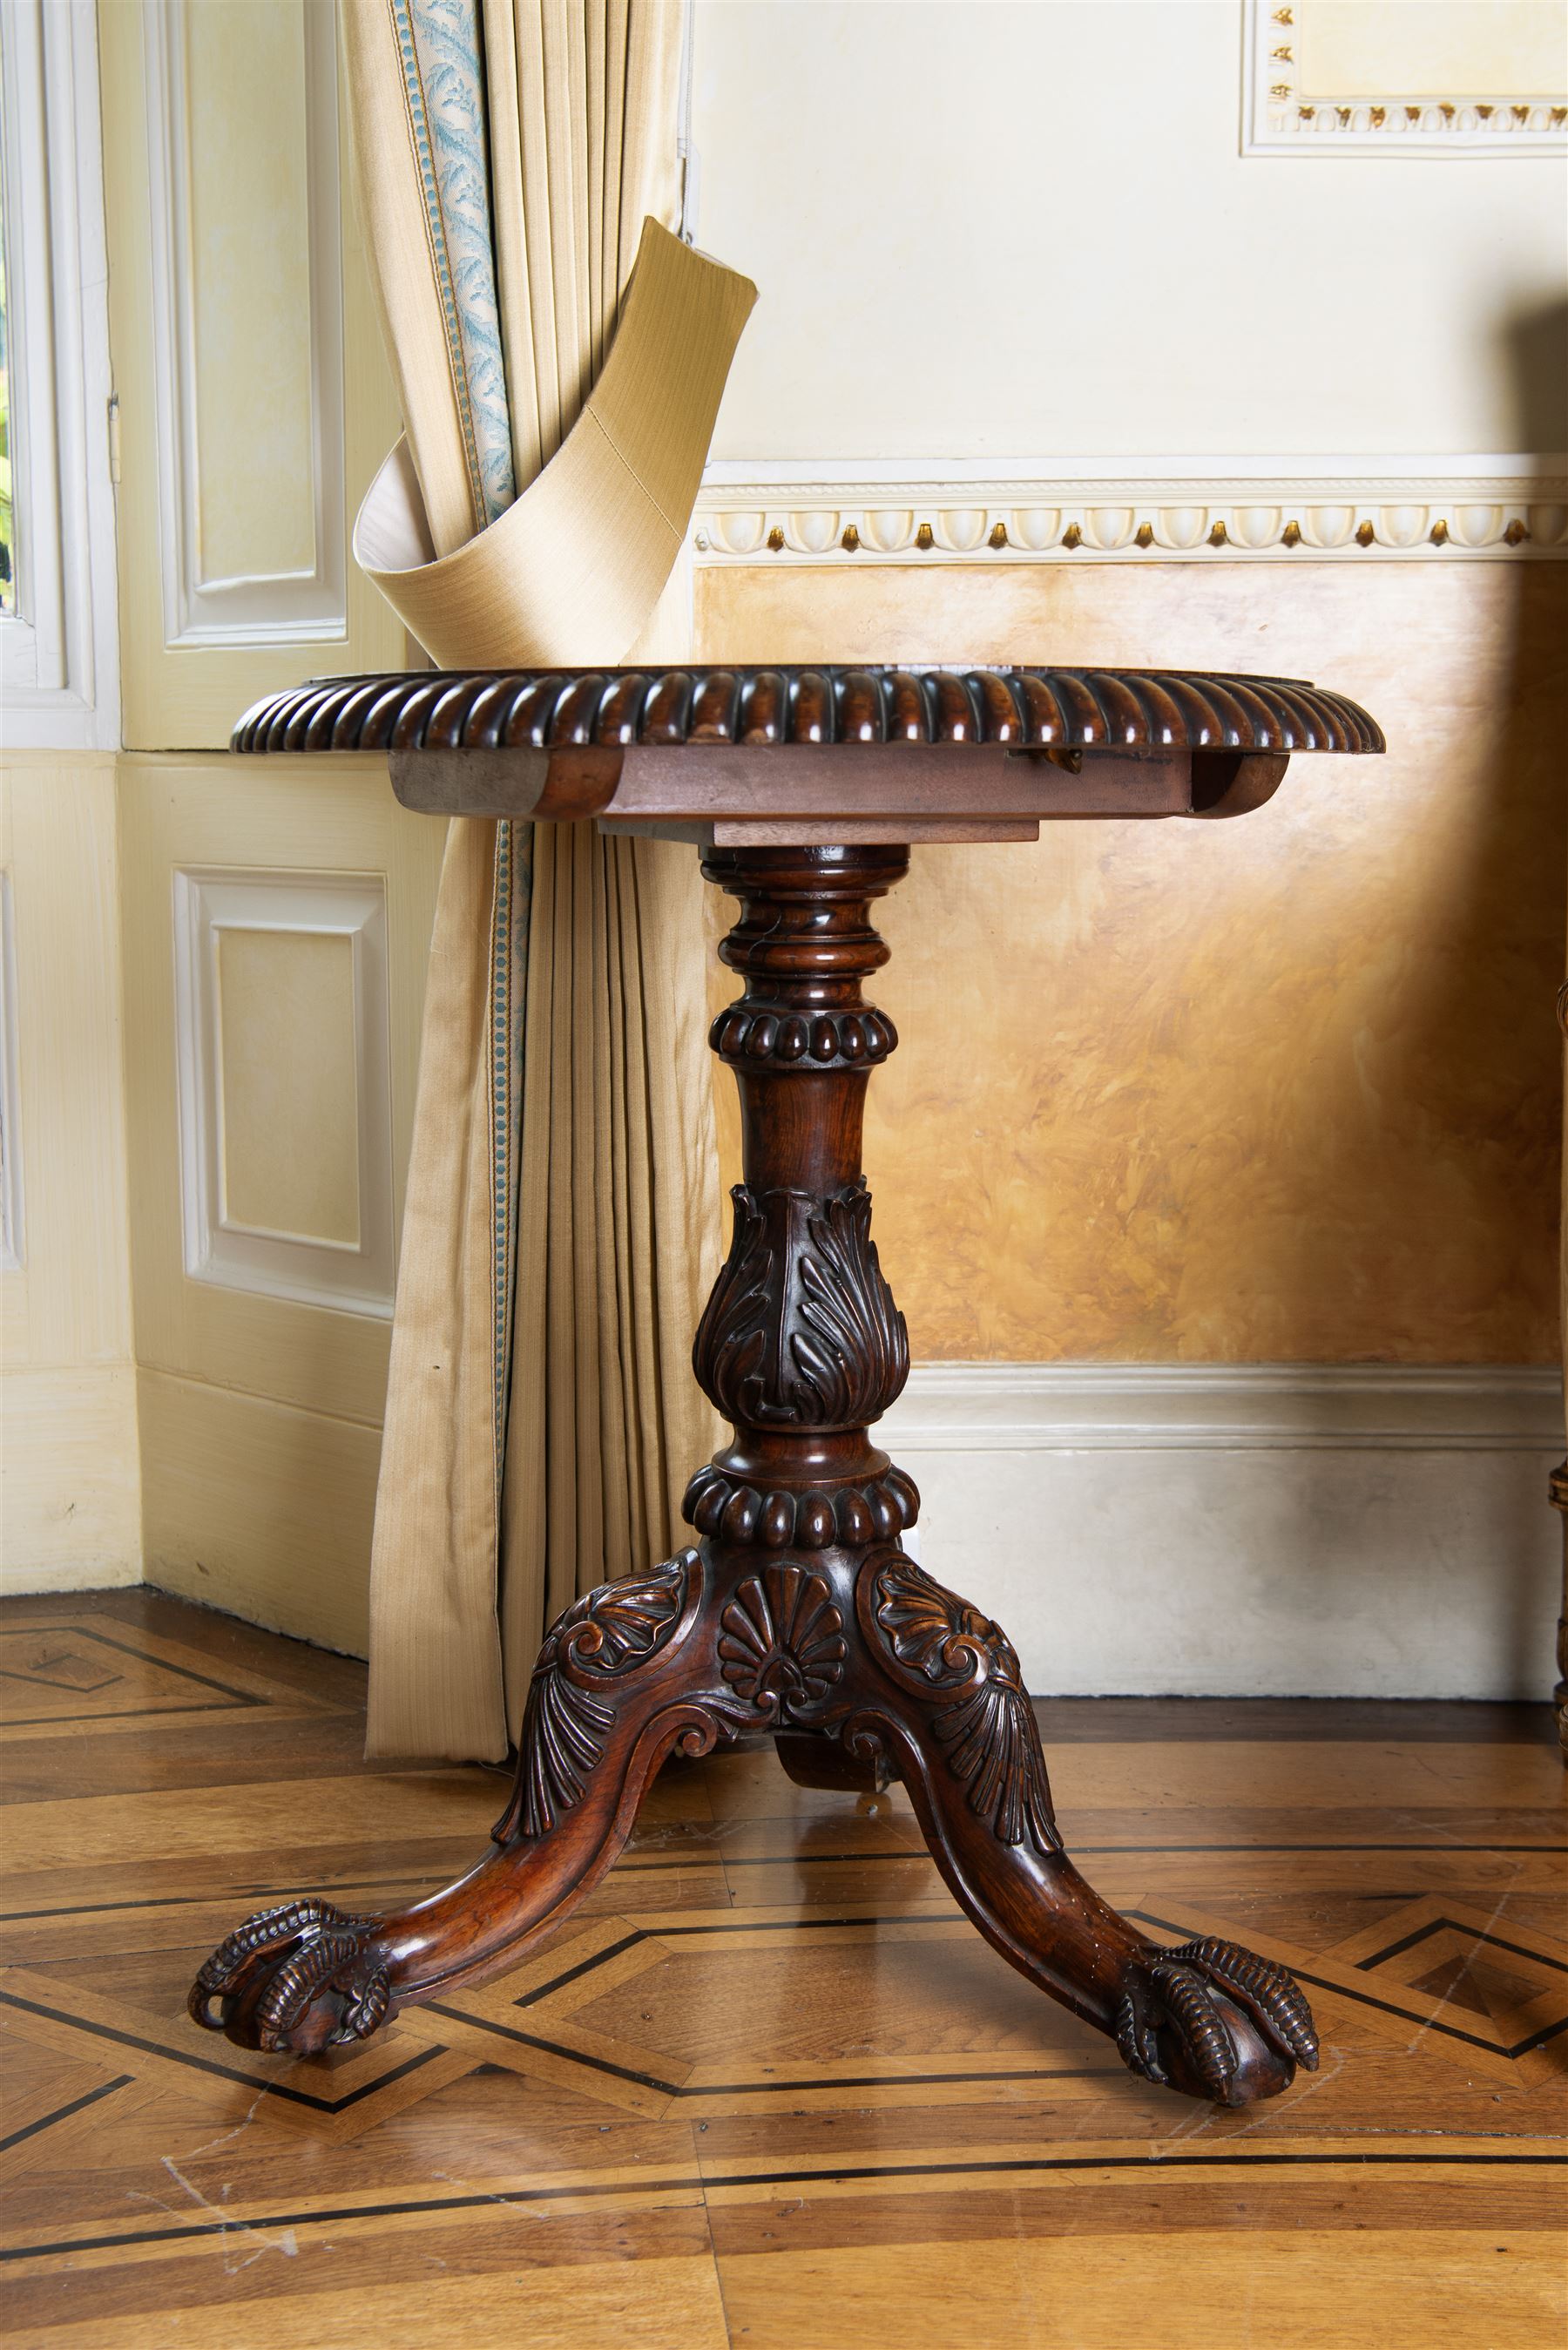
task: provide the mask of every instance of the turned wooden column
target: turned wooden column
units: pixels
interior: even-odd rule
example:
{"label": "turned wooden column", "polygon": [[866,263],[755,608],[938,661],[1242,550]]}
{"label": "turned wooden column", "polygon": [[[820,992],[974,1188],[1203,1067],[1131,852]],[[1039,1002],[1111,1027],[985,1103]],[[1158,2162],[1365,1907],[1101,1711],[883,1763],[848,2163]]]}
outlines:
{"label": "turned wooden column", "polygon": [[744,1181],[732,1191],[732,1246],[698,1329],[692,1357],[698,1381],[735,1430],[734,1440],[691,1482],[685,1513],[701,1533],[732,1545],[814,1549],[895,1538],[917,1515],[916,1490],[869,1441],[867,1430],[902,1391],[909,1371],[908,1336],[870,1240],[871,1200],[861,1167],[864,1100],[868,1076],[898,1043],[892,1022],[865,1001],[861,982],[889,958],[869,919],[869,906],[908,871],[905,847],[716,850],[704,862],[704,874],[741,899],[742,914],[719,952],[745,979],[744,995],[713,1022],[710,1042],[735,1076],[741,1097]]}

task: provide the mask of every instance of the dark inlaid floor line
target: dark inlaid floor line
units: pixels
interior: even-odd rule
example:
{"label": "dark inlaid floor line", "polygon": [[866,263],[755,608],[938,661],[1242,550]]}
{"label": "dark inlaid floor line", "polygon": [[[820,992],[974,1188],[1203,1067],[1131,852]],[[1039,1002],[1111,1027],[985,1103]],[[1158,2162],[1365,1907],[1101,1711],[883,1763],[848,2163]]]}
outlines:
{"label": "dark inlaid floor line", "polygon": [[445,2052],[437,2045],[430,2045],[399,2065],[339,2097],[330,2098],[296,2088],[273,2077],[182,2049],[0,1989],[0,2004],[77,2029],[96,2039],[140,2052],[187,2068],[224,2079],[332,2116],[347,2110],[396,2081],[410,2074]]}
{"label": "dark inlaid floor line", "polygon": [[639,1929],[633,1929],[618,1939],[572,1966],[541,1987],[520,1995],[512,2002],[516,2008],[524,2008],[535,2004],[570,1982],[597,1969],[618,1956],[649,1939],[649,1935]]}
{"label": "dark inlaid floor line", "polygon": [[115,1639],[95,1628],[74,1622],[64,1626],[45,1623],[29,1623],[24,1626],[0,1625],[0,1638],[35,1638],[43,1634],[90,1640],[133,1659],[139,1663],[218,1691],[234,1706],[254,1709],[280,1701],[239,1690],[214,1677],[153,1654],[151,1650]]}
{"label": "dark inlaid floor line", "polygon": [[[1126,2233],[1115,2265],[1145,2297],[1159,2290],[1174,2238],[1208,2210],[1251,2276],[1268,2277],[1276,2231],[1322,2224],[1337,2246],[1313,2262],[1322,2306],[1360,2308],[1367,2235],[1377,2234],[1396,2304],[1425,2229],[1460,2275],[1469,2222],[1556,2279],[1548,2243],[1568,2165],[1560,2129],[1563,2049],[1508,2064],[1565,2021],[1506,2051],[1482,2035],[1550,2017],[1552,1950],[1557,1781],[1478,1707],[1419,1725],[1420,1708],[1307,1701],[1073,1701],[1044,1706],[1049,1744],[1113,1744],[1111,1799],[1071,1811],[1094,1840],[1070,1848],[1123,1898],[1186,1907],[1225,1937],[1254,1922],[1344,1981],[1298,1970],[1305,1991],[1348,2001],[1335,2058],[1285,2106],[1237,2126],[1130,2081],[1107,2042],[1032,2005],[949,1904],[900,1792],[877,1813],[787,1790],[773,1756],[680,1762],[591,1907],[524,1956],[531,1991],[502,1981],[405,2017],[381,2043],[306,2064],[233,2047],[187,2023],[181,2002],[200,1931],[313,1888],[349,1910],[416,1900],[475,1857],[461,1826],[400,1828],[394,1786],[363,1796],[355,1704],[317,1696],[356,1682],[337,1660],[161,1601],[138,1614],[119,1593],[117,1644],[154,1629],[217,1676],[242,1669],[270,1724],[214,1723],[225,1700],[144,1649],[147,1706],[7,1742],[35,1801],[82,1790],[58,1814],[107,1864],[32,1868],[3,1883],[39,1936],[9,1938],[0,2024],[22,2048],[26,2099],[7,2117],[12,2294],[36,2298],[40,2329],[179,2331],[218,2345],[275,2293],[279,2339],[309,2336],[308,2286],[389,2285],[399,2320],[417,2326],[437,2253],[476,2280],[499,2263],[531,2282],[560,2257],[607,2260],[628,2340],[670,2322],[666,2281],[632,2284],[633,2262],[721,2242],[763,2253],[831,2245],[880,2259],[895,2301],[913,2240],[961,2284],[971,2234],[1062,2241],[1095,2227]],[[155,1823],[161,1783],[203,1773],[213,1830],[188,1853],[122,1859],[94,1817]],[[32,1659],[78,1688],[32,1691],[74,1714],[133,1680],[76,1627],[56,1650],[64,1602],[40,1603]],[[256,1741],[318,1783],[322,1799],[275,1833],[225,1793],[280,1767],[245,1752]],[[1168,1769],[1245,1797],[1152,1812],[1140,1799],[1141,1738],[1192,1744]],[[1463,1938],[1501,2020],[1414,1987],[1446,1927]],[[795,2315],[788,2261],[731,2297],[734,2334],[770,2299],[769,2326],[815,2346],[836,2313]],[[1286,1803],[1258,1800],[1259,1748],[1295,1738],[1363,1739],[1355,1759],[1303,1747],[1310,1786],[1285,1758]],[[489,1828],[501,1773],[450,1772],[447,1820]],[[200,2168],[205,2199],[169,2194],[160,2156],[185,2132],[213,2147]],[[322,1847],[310,1835],[341,1795],[369,1803],[380,1826]],[[564,2284],[562,2339],[600,2345],[601,2303]],[[1495,2306],[1535,2287],[1495,2260]],[[1253,1741],[1244,1784],[1234,1772],[1231,1738]],[[918,2065],[921,2070],[832,2076],[835,2066]],[[1193,1929],[1148,1918],[1157,1943]],[[286,2230],[298,2230],[298,2262],[276,2257]],[[375,1871],[319,1875],[379,1855]],[[1377,1800],[1415,1785],[1419,1804]]]}
{"label": "dark inlaid floor line", "polygon": [[611,2182],[590,2182],[275,2213],[252,2219],[227,2219],[0,2248],[0,2261],[67,2257],[84,2252],[247,2234],[265,2230],[334,2225],[583,2199],[646,2199],[649,2195],[754,2187],[772,2193],[805,2186],[930,2177],[953,2178],[1082,2172],[1329,2168],[1568,2168],[1568,2153],[1504,2152],[1417,2152],[1402,2150],[1294,2151],[1272,2147],[1245,2152],[1099,2154],[917,2164],[844,2165],[812,2170],[702,2174]]}
{"label": "dark inlaid floor line", "polygon": [[885,2089],[962,2084],[1099,2078],[1120,2080],[1123,2072],[1117,2064],[981,2070],[880,2075],[769,2078],[747,2082],[679,2084],[501,2022],[435,2002],[428,2002],[426,2011],[607,2075],[645,2087],[676,2100],[735,2095],[781,2095],[819,2091]]}
{"label": "dark inlaid floor line", "polygon": [[1439,1917],[1415,1929],[1384,1950],[1355,1962],[1358,1969],[1366,1971],[1406,1951],[1441,1931],[1451,1931],[1473,1943],[1482,1942],[1559,1972],[1568,1973],[1568,1961],[1532,1950],[1483,1929],[1473,1928],[1446,1917]]}
{"label": "dark inlaid floor line", "polygon": [[[1568,2031],[1568,2015],[1538,2029],[1512,2045],[1443,2022],[1434,2016],[1416,2012],[1391,2001],[1318,1975],[1293,1957],[1290,1970],[1299,1982],[1408,2022],[1421,2029],[1514,2062]],[[1127,1915],[1187,1939],[1196,1939],[1198,1930],[1142,1910],[1131,1909]]]}
{"label": "dark inlaid floor line", "polygon": [[[673,1924],[632,1930],[601,1951],[587,1956],[554,1979],[514,2000],[517,2008],[536,2004],[559,1988],[591,1972],[642,1940],[762,1932],[788,1932],[828,1928],[875,1927],[885,1925],[943,1925],[952,1922],[943,1918],[894,1914],[860,1917],[835,1916],[773,1920],[736,1918],[720,1923]],[[1293,1960],[1293,1970],[1302,1981],[1513,2060],[1568,2030],[1568,2017],[1538,2031],[1512,2047],[1417,2014],[1366,1992],[1306,1972]],[[1200,1930],[1135,1908],[1127,1915],[1189,1941]],[[645,2075],[630,2075],[675,2095],[687,2093]],[[600,2061],[580,2052],[566,2052],[590,2065]],[[710,2087],[700,2094],[729,2093]]]}
{"label": "dark inlaid floor line", "polygon": [[1425,2030],[1514,2062],[1568,2032],[1568,2016],[1536,2031],[1511,2045],[1444,2023],[1433,2017],[1420,2015],[1386,2000],[1378,1999],[1309,1972],[1298,1964],[1291,1970],[1300,1982],[1400,2018]]}
{"label": "dark inlaid floor line", "polygon": [[[36,1717],[11,1718],[0,1725],[6,1731],[35,1727],[67,1730],[82,1723],[162,1719],[180,1714],[208,1714],[238,1709],[227,1702],[204,1704],[179,1700],[167,1705]],[[93,1800],[78,1797],[74,1800]]]}
{"label": "dark inlaid floor line", "polygon": [[956,1909],[952,1917],[924,1914],[805,1917],[774,1920],[735,1916],[720,1922],[662,1925],[648,1928],[634,1927],[617,1942],[587,1956],[545,1983],[514,1999],[515,2007],[532,2006],[576,1979],[597,1970],[613,1958],[641,1942],[699,1935],[721,1936],[745,1933],[787,1932],[889,1925],[948,1926],[966,1922]]}
{"label": "dark inlaid floor line", "polygon": [[138,1900],[71,1905],[14,1912],[0,1912],[0,1924],[113,1913],[218,1905],[246,1899],[264,1900],[338,1891],[392,1888],[428,1884],[438,1886],[446,1881],[441,1870],[408,1871],[388,1877],[317,1880],[312,1884],[294,1877],[286,1885],[232,1887],[192,1894],[154,1897]]}
{"label": "dark inlaid floor line", "polygon": [[132,2083],[134,2075],[121,2074],[57,2108],[49,2113],[0,2138],[0,2154],[46,2131],[74,2115]]}
{"label": "dark inlaid floor line", "polygon": [[[426,2011],[674,2099],[738,2095],[803,2094],[813,2091],[938,2086],[958,2084],[1120,2076],[1116,2066],[994,2068],[945,2073],[781,2079],[683,2085],[435,2001]],[[122,2045],[329,2114],[342,2113],[446,2052],[437,2046],[427,2047],[388,2072],[336,2099],[321,2096],[241,2066],[177,2048],[0,1989],[0,2003],[65,2024],[107,2043]],[[636,1929],[514,2003],[533,2005],[560,1985],[587,1974],[642,1939],[896,1924],[930,1925],[947,1922],[920,1915],[773,1920],[741,1920]],[[1542,2028],[1511,2047],[1415,2012],[1388,2001],[1309,1972],[1297,1964],[1299,1981],[1511,2061],[1568,2031],[1568,2017]],[[1147,1911],[1127,1913],[1164,1931],[1189,1939],[1196,1929]]]}

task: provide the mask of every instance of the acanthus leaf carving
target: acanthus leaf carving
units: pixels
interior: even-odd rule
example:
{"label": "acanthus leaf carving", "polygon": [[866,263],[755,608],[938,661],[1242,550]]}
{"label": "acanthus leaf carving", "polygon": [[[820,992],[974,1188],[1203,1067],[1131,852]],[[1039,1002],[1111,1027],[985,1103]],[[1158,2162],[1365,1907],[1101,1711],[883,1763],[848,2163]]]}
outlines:
{"label": "acanthus leaf carving", "polygon": [[1000,1627],[968,1603],[947,1590],[904,1554],[891,1551],[867,1560],[864,1571],[871,1575],[870,1611],[905,1679],[932,1690],[961,1692],[931,1717],[931,1729],[950,1768],[966,1789],[970,1805],[1005,1846],[1027,1844],[1042,1854],[1061,1849],[1037,1723],[1023,1679],[1017,1654]]}
{"label": "acanthus leaf carving", "polygon": [[498,1844],[518,1835],[540,1837],[582,1799],[615,1721],[614,1682],[618,1676],[638,1670],[659,1652],[671,1637],[683,1612],[690,1573],[700,1566],[698,1553],[689,1548],[647,1575],[599,1586],[569,1607],[553,1626],[536,1659],[520,1738],[517,1776],[508,1807],[492,1833]]}
{"label": "acanthus leaf carving", "polygon": [[699,1327],[692,1357],[697,1378],[715,1406],[736,1426],[843,1429],[869,1425],[896,1399],[909,1375],[907,1328],[883,1274],[870,1233],[871,1197],[862,1177],[853,1182],[826,1198],[784,1187],[755,1195],[742,1184],[732,1189],[735,1216],[731,1251]]}

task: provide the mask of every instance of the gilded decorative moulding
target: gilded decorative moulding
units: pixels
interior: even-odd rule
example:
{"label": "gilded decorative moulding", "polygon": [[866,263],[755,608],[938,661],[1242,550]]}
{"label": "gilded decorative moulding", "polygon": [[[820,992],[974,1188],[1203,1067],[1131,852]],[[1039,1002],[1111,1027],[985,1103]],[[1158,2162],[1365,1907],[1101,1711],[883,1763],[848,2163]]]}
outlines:
{"label": "gilded decorative moulding", "polygon": [[1568,70],[1564,68],[1560,12],[1532,0],[1524,5],[1445,0],[1443,5],[1365,5],[1355,11],[1324,0],[1244,0],[1241,151],[1243,155],[1473,157],[1568,152]]}
{"label": "gilded decorative moulding", "polygon": [[983,480],[913,467],[900,479],[870,466],[840,473],[784,464],[712,467],[697,501],[690,542],[699,563],[866,563],[1235,560],[1558,558],[1568,553],[1568,469],[1561,460],[1514,459],[1410,473],[1368,468],[1332,474],[1222,475],[1172,472],[1158,479],[1080,467],[1053,477],[1001,468]]}

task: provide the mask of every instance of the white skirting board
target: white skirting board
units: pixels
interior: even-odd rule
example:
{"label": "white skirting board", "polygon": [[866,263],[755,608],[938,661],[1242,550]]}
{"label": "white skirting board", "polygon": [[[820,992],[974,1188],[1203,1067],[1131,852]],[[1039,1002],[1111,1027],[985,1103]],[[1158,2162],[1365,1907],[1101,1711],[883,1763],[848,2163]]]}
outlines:
{"label": "white skirting board", "polygon": [[919,1551],[928,1571],[998,1619],[1018,1648],[1028,1688],[1041,1694],[1313,1695],[1490,1699],[1547,1698],[1552,1687],[1562,1552],[1560,1520],[1546,1500],[1547,1472],[1564,1452],[1561,1378],[1544,1368],[934,1364],[919,1366],[877,1436],[920,1486]]}

